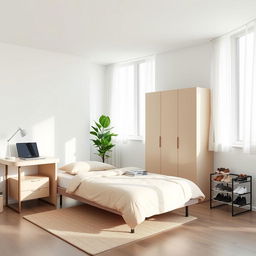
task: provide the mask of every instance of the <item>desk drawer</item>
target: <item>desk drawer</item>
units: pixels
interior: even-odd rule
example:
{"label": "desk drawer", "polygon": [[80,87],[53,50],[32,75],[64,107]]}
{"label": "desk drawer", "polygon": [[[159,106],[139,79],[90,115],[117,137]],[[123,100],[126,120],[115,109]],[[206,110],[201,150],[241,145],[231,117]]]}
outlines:
{"label": "desk drawer", "polygon": [[35,199],[39,198],[48,197],[49,195],[49,187],[44,187],[33,191],[25,190],[27,191],[22,191],[21,194],[21,201],[23,201]]}
{"label": "desk drawer", "polygon": [[[40,188],[47,187],[49,187],[49,177],[41,176],[25,176],[21,177],[21,185],[20,189],[21,191],[32,190],[36,190]],[[9,178],[9,184],[11,188],[18,188],[18,178],[16,177],[12,177],[14,178]]]}
{"label": "desk drawer", "polygon": [[[38,198],[47,197],[49,196],[49,177],[41,176],[23,176],[21,177],[20,188],[20,197],[21,201],[29,200]],[[16,199],[14,200],[18,200],[18,177],[8,178],[9,190],[8,188],[10,197]]]}
{"label": "desk drawer", "polygon": [[34,190],[36,190],[42,188],[49,187],[49,177],[32,177],[34,178],[22,180],[21,183],[21,191]]}

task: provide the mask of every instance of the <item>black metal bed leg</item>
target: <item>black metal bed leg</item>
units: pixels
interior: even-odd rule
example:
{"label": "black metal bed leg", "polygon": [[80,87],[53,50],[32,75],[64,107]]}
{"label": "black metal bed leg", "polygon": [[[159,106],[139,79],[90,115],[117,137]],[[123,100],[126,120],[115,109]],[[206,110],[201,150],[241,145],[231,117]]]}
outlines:
{"label": "black metal bed leg", "polygon": [[189,215],[189,211],[188,206],[185,206],[185,217],[188,217]]}
{"label": "black metal bed leg", "polygon": [[130,233],[131,231],[131,233],[135,233],[135,229],[131,229]]}
{"label": "black metal bed leg", "polygon": [[62,202],[63,204],[62,199],[63,199],[61,194],[59,200],[60,204],[60,208],[62,208]]}

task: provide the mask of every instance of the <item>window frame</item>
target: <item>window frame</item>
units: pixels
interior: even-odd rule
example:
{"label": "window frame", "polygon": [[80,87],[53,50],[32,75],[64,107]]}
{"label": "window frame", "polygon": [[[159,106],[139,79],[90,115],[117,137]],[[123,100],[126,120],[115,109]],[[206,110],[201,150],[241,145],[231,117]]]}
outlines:
{"label": "window frame", "polygon": [[243,140],[240,140],[240,118],[241,120],[240,113],[240,82],[239,84],[240,78],[240,67],[239,69],[240,63],[240,62],[239,39],[244,36],[245,36],[250,33],[253,32],[253,28],[248,28],[250,29],[242,29],[238,32],[233,35],[232,38],[232,50],[233,54],[232,58],[233,60],[232,62],[234,75],[233,79],[234,79],[235,88],[234,92],[235,96],[235,103],[234,101],[235,107],[235,114],[236,112],[235,119],[235,140],[233,143],[233,147],[236,148],[243,148]]}
{"label": "window frame", "polygon": [[136,134],[131,135],[133,134],[127,136],[127,139],[133,141],[143,141],[144,139],[144,135],[142,134],[140,134],[141,123],[140,108],[140,64],[144,63],[151,60],[151,61],[154,60],[154,56],[151,56],[149,57],[133,61],[126,62],[118,65],[119,67],[123,67],[133,65],[134,69],[134,100],[135,104],[134,111],[134,130]]}

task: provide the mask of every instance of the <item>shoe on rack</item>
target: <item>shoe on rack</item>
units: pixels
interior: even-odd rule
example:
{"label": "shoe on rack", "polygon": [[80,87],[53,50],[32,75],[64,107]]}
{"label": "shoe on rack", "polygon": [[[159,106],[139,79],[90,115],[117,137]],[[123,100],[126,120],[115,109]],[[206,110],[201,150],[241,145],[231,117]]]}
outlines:
{"label": "shoe on rack", "polygon": [[215,196],[214,200],[223,201],[224,197],[224,195],[220,193],[218,193],[216,197]]}
{"label": "shoe on rack", "polygon": [[223,190],[224,188],[224,187],[223,183],[220,183],[218,184],[214,187],[218,190]]}
{"label": "shoe on rack", "polygon": [[225,197],[224,195],[223,201],[226,202],[231,202],[232,201],[231,196],[227,195]]}
{"label": "shoe on rack", "polygon": [[216,173],[220,174],[223,169],[226,169],[224,168],[217,168]]}
{"label": "shoe on rack", "polygon": [[237,193],[240,191],[241,187],[242,186],[238,186],[235,190],[234,188],[234,191],[232,192]]}
{"label": "shoe on rack", "polygon": [[239,176],[234,180],[237,181],[247,181],[247,175],[245,174],[239,174]]}
{"label": "shoe on rack", "polygon": [[232,181],[232,179],[230,175],[225,175],[223,179],[220,181],[227,183],[231,183]]}
{"label": "shoe on rack", "polygon": [[241,204],[242,205],[246,205],[247,204],[246,197],[242,197]]}
{"label": "shoe on rack", "polygon": [[223,174],[229,174],[230,172],[231,171],[227,168],[218,168],[216,172],[216,173]]}
{"label": "shoe on rack", "polygon": [[219,175],[215,177],[214,180],[216,181],[220,181],[225,177],[223,175]]}
{"label": "shoe on rack", "polygon": [[227,175],[224,175],[222,180],[221,181],[221,182],[225,182],[226,176]]}
{"label": "shoe on rack", "polygon": [[247,188],[246,187],[238,186],[234,191],[234,193],[239,194],[243,194],[247,193]]}
{"label": "shoe on rack", "polygon": [[243,195],[243,197],[239,196],[237,202],[234,201],[234,204],[237,204],[241,206],[246,205],[246,199]]}
{"label": "shoe on rack", "polygon": [[224,186],[224,190],[230,192],[232,192],[232,187],[226,186]]}
{"label": "shoe on rack", "polygon": [[235,204],[241,205],[240,204],[241,200],[242,200],[241,196],[239,196],[232,202]]}
{"label": "shoe on rack", "polygon": [[225,202],[231,202],[232,200],[231,196],[229,194],[227,197],[227,201]]}

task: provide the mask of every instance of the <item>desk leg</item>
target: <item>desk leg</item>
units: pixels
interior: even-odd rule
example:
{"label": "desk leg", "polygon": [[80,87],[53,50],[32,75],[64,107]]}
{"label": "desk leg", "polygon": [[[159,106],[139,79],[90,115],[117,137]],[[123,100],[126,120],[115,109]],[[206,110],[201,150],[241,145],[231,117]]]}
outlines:
{"label": "desk leg", "polygon": [[20,214],[21,210],[21,175],[20,171],[21,167],[18,167],[18,211]]}
{"label": "desk leg", "polygon": [[5,195],[6,203],[5,203],[7,207],[8,205],[8,165],[5,165]]}

